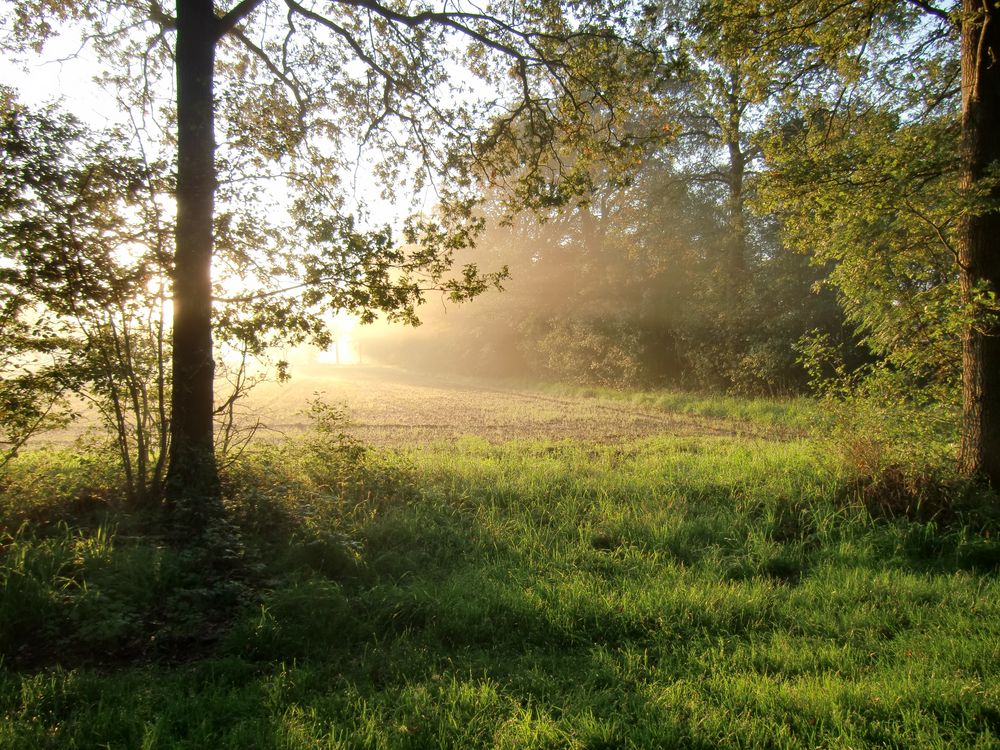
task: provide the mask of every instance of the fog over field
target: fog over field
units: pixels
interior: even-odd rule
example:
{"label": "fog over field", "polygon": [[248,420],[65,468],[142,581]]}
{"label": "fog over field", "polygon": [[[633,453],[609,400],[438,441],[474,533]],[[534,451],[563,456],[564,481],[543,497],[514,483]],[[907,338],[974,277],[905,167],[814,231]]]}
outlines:
{"label": "fog over field", "polygon": [[260,384],[247,399],[248,411],[261,417],[260,437],[296,434],[310,427],[306,414],[309,401],[318,397],[330,404],[344,404],[351,423],[349,432],[370,444],[389,445],[449,441],[472,435],[493,442],[515,439],[580,439],[611,443],[649,435],[733,435],[748,431],[724,420],[640,408],[620,401],[567,395],[558,396],[506,383],[410,372],[399,368],[375,365],[319,365],[308,368],[305,374],[292,377],[291,382]]}

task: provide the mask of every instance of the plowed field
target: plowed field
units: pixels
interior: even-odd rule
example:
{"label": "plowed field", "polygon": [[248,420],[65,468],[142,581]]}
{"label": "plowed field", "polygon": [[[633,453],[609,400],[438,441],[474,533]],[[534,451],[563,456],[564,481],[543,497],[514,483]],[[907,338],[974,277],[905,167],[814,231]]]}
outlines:
{"label": "plowed field", "polygon": [[654,435],[720,435],[755,434],[758,430],[746,424],[720,419],[674,413],[636,406],[620,400],[555,396],[534,390],[412,373],[396,369],[371,366],[331,366],[326,373],[295,377],[289,383],[259,385],[249,401],[247,413],[258,415],[262,422],[261,437],[288,435],[307,430],[309,423],[305,413],[309,401],[318,393],[325,402],[345,405],[352,422],[351,433],[368,443],[386,445],[449,441],[472,435],[494,442],[516,439],[583,439],[607,443]]}

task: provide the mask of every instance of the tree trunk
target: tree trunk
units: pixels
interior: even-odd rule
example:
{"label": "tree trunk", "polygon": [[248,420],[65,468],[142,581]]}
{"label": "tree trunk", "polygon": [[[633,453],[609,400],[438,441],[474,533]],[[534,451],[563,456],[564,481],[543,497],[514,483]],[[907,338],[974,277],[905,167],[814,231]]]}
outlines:
{"label": "tree trunk", "polygon": [[746,105],[742,93],[742,78],[739,63],[732,63],[728,73],[728,86],[725,92],[725,125],[723,136],[729,157],[727,175],[728,248],[727,271],[733,292],[740,298],[748,282],[746,210],[745,205],[745,182],[747,163],[747,156],[742,147],[743,135],[742,122]]}
{"label": "tree trunk", "polygon": [[221,509],[221,493],[213,446],[213,397],[214,359],[212,341],[212,297],[211,274],[214,198],[216,184],[215,163],[213,76],[217,25],[212,0],[177,0],[176,62],[178,135],[176,248],[173,275],[173,325],[171,434],[170,457],[166,483],[166,499],[175,523],[185,531],[198,533]]}
{"label": "tree trunk", "polygon": [[738,140],[728,140],[727,145],[729,159],[727,207],[728,219],[728,257],[727,268],[730,281],[735,292],[741,294],[748,282],[746,213],[744,184],[746,168],[746,157],[742,150]]}
{"label": "tree trunk", "polygon": [[[1000,189],[995,181],[987,188],[990,210],[973,210],[963,218],[958,239],[961,289],[963,302],[974,314],[974,320],[963,333],[963,418],[959,463],[963,475],[986,478],[994,488],[1000,489],[1000,323],[995,315],[983,310],[980,301],[984,292],[993,296],[994,304],[1000,295]],[[1000,164],[1000,13],[993,1],[963,0],[962,42],[961,46],[963,103],[962,116],[962,189],[970,193],[982,187],[991,167]]]}

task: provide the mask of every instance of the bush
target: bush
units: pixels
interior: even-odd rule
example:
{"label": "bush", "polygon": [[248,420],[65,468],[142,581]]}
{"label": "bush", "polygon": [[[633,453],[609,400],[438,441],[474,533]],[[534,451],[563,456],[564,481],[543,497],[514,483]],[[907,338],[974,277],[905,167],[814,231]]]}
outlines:
{"label": "bush", "polygon": [[963,503],[963,497],[979,494],[978,490],[958,475],[956,460],[960,422],[957,390],[954,383],[917,380],[912,373],[882,362],[851,369],[845,365],[838,352],[824,336],[813,336],[803,340],[799,346],[802,362],[810,374],[813,387],[819,393],[827,444],[856,476],[851,488],[875,516],[932,518],[948,516]]}
{"label": "bush", "polygon": [[640,385],[646,376],[647,344],[641,328],[631,322],[609,318],[578,319],[557,317],[531,320],[522,327],[523,336],[519,345],[522,355],[538,376],[577,384],[624,388]]}

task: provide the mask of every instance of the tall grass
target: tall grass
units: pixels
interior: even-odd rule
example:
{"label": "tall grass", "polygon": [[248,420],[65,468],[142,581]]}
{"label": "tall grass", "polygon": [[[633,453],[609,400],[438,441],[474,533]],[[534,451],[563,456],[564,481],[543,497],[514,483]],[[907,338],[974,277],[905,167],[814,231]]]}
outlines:
{"label": "tall grass", "polygon": [[597,399],[629,403],[635,406],[673,413],[704,417],[779,429],[805,434],[815,427],[821,411],[815,400],[803,396],[791,397],[744,397],[713,393],[703,393],[673,389],[656,389],[641,391],[564,384],[550,385],[540,386],[547,392],[557,395]]}
{"label": "tall grass", "polygon": [[179,552],[121,536],[113,524],[9,532],[1,554],[5,602],[38,602],[62,612],[57,636],[68,651],[44,661],[19,659],[17,645],[24,631],[7,636],[0,681],[0,747],[226,747],[323,748],[994,747],[1000,745],[1000,557],[994,520],[972,508],[943,522],[873,516],[844,468],[815,443],[660,437],[611,446],[568,441],[491,444],[478,439],[390,452],[374,451],[328,436],[322,440],[266,447],[234,466],[227,480],[230,510],[245,543],[243,578],[255,591],[205,648],[186,661],[150,649],[140,660],[89,668],[70,652],[96,648],[83,625],[111,617],[59,592],[64,580],[73,592],[98,587],[108,612],[117,607],[145,625],[132,631],[155,636],[149,601],[194,588]]}

